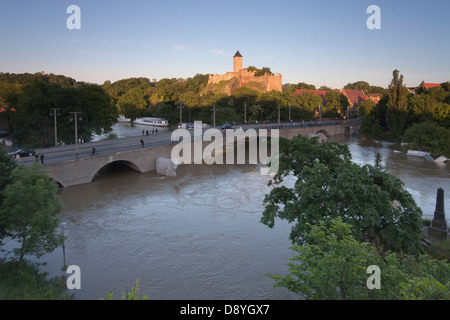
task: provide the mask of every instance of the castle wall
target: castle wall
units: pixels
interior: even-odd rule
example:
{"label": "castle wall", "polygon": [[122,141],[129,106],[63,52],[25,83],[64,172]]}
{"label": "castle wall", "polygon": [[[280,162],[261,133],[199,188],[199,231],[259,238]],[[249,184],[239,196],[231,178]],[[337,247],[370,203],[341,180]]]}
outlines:
{"label": "castle wall", "polygon": [[247,69],[243,69],[238,72],[228,72],[223,75],[209,75],[209,79],[208,84],[217,84],[223,81],[228,81],[234,77],[238,78],[240,83],[240,87],[246,86],[249,83],[253,81],[263,83],[267,91],[271,91],[273,90],[282,92],[282,78],[281,74],[277,74],[269,75],[267,73],[261,76],[255,76],[253,71],[248,71]]}

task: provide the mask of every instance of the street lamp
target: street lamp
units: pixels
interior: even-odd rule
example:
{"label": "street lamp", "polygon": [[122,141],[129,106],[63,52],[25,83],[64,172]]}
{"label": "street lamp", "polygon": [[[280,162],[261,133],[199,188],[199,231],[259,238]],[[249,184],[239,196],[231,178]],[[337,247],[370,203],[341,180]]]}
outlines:
{"label": "street lamp", "polygon": [[289,122],[291,122],[291,107],[289,104]]}
{"label": "street lamp", "polygon": [[319,122],[322,122],[322,105],[319,105]]}
{"label": "street lamp", "polygon": [[246,123],[246,109],[247,105],[245,101],[244,106],[244,126]]}
{"label": "street lamp", "polygon": [[216,115],[215,117],[216,111],[216,105],[214,104],[212,109],[210,110],[213,111],[213,127],[217,126],[216,125]]}
{"label": "street lamp", "polygon": [[278,105],[278,123],[280,123],[280,111],[281,107],[279,103]]}
{"label": "street lamp", "polygon": [[[70,117],[71,122],[74,118],[75,122],[75,136],[76,152],[76,156],[78,159],[78,133],[77,124],[78,114],[81,114],[81,112],[69,112],[74,115],[72,119],[72,117]],[[79,119],[81,122],[82,118],[81,115]]]}
{"label": "street lamp", "polygon": [[64,231],[64,227],[66,224],[66,222],[62,222],[61,224],[60,222],[60,225],[62,229],[63,248],[63,258],[64,264],[62,268],[62,270],[66,270],[67,268],[65,257],[65,246]]}
{"label": "street lamp", "polygon": [[182,110],[183,106],[181,102],[178,107],[180,110],[180,128],[182,128]]}
{"label": "street lamp", "polygon": [[57,142],[57,122],[56,117],[60,115],[59,108],[51,108],[50,115],[51,117],[53,114],[54,118],[54,131],[55,147],[58,145]]}

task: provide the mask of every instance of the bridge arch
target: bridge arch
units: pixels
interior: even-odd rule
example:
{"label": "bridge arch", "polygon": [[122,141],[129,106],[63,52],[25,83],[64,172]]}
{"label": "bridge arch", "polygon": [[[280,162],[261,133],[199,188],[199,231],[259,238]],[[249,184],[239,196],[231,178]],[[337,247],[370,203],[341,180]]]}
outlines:
{"label": "bridge arch", "polygon": [[316,134],[321,133],[327,137],[330,137],[330,135],[327,131],[322,129],[322,130],[317,131]]}
{"label": "bridge arch", "polygon": [[143,173],[143,170],[135,163],[129,160],[125,160],[121,159],[123,160],[115,160],[105,163],[103,163],[94,170],[91,178],[91,182],[98,176],[102,173],[115,166],[127,167],[132,169],[139,173]]}
{"label": "bridge arch", "polygon": [[57,185],[59,189],[65,188],[64,187],[64,186],[61,182],[57,180],[53,177],[49,176],[50,180],[54,181]]}

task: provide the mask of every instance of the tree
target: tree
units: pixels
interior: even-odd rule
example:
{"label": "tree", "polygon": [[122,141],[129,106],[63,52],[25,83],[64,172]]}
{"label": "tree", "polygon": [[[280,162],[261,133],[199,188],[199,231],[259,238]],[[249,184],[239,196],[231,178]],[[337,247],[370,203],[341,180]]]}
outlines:
{"label": "tree", "polygon": [[368,99],[360,102],[358,108],[358,112],[360,116],[364,117],[371,113],[373,109],[374,107],[375,109],[376,103],[372,100]]}
{"label": "tree", "polygon": [[[310,225],[310,230],[305,236],[305,246],[293,245],[292,248],[295,252],[289,263],[289,274],[284,276],[279,274],[270,276],[275,280],[277,287],[286,287],[289,291],[294,292],[307,299],[334,300],[347,299],[351,300],[370,299],[390,300],[395,299],[427,299],[434,300],[439,299],[448,300],[450,296],[450,265],[444,261],[436,260],[427,255],[413,256],[393,253],[381,254],[370,243],[358,242],[352,234],[351,225],[343,222],[341,218],[332,219],[331,224],[321,222],[316,225]],[[367,272],[368,266],[377,266],[380,271],[380,290],[368,288],[367,284],[370,276]]]}
{"label": "tree", "polygon": [[88,142],[93,133],[98,134],[106,133],[111,131],[111,126],[117,122],[117,109],[114,104],[112,99],[102,87],[94,84],[78,83],[77,87],[62,87],[58,84],[49,84],[45,82],[35,82],[30,85],[24,87],[19,96],[15,106],[16,112],[13,113],[12,119],[15,129],[14,135],[22,145],[34,147],[38,145],[42,141],[48,140],[50,142],[54,141],[54,128],[53,117],[50,116],[50,108],[56,108],[60,109],[60,114],[58,117],[58,139],[67,143],[73,143],[74,139],[74,128],[73,123],[69,121],[70,112],[81,112],[83,120],[78,123],[79,134]]}
{"label": "tree", "polygon": [[124,113],[124,106],[127,105],[134,105],[136,108],[141,109],[146,109],[148,105],[148,97],[146,97],[143,90],[139,88],[132,88],[125,93],[118,99],[117,104],[121,113]]}
{"label": "tree", "polygon": [[4,190],[12,181],[11,174],[16,167],[16,163],[7,153],[6,148],[0,145],[0,245],[2,244],[2,240],[6,235],[5,229],[6,227],[6,215],[2,214],[3,210]]}
{"label": "tree", "polygon": [[[345,114],[344,111],[348,107],[342,103],[343,99],[341,99],[342,94],[334,91],[328,91],[325,95],[324,99],[325,103],[324,110],[324,117],[341,117]],[[344,100],[348,103],[348,98]]]}
{"label": "tree", "polygon": [[[291,231],[290,238],[293,243],[302,244],[304,235],[308,232],[308,223],[313,225],[321,221],[330,222],[333,218],[342,217],[343,221],[352,225],[352,231],[358,241],[368,241],[388,250],[416,253],[419,249],[422,235],[422,212],[412,197],[404,188],[402,181],[387,173],[376,169],[371,165],[360,166],[351,162],[351,156],[347,146],[334,143],[318,143],[316,139],[299,136],[292,139],[280,138],[280,151],[279,170],[270,184],[276,184],[264,200],[265,207],[261,222],[272,228],[277,217],[294,224]],[[282,184],[288,175],[295,178],[294,186],[289,188]]]}
{"label": "tree", "polygon": [[394,70],[393,74],[393,78],[389,86],[389,99],[387,105],[386,119],[390,132],[391,137],[398,143],[404,130],[408,114],[407,107],[407,102],[408,92],[407,88],[403,84],[403,75],[399,75],[399,70]]}
{"label": "tree", "polygon": [[402,138],[402,141],[408,143],[408,149],[430,152],[430,155],[435,158],[443,155],[450,158],[450,130],[429,121],[417,123],[410,128],[406,130]]}
{"label": "tree", "polygon": [[11,174],[12,183],[6,186],[4,193],[4,199],[1,214],[1,219],[5,224],[5,231],[10,238],[17,241],[20,246],[12,251],[19,259],[19,265],[21,266],[25,255],[33,255],[39,257],[46,253],[52,252],[58,245],[62,243],[62,236],[56,233],[56,229],[59,223],[58,215],[62,209],[62,205],[57,193],[58,187],[56,183],[48,177],[39,164],[35,163],[33,166],[27,167],[23,165],[18,166]]}

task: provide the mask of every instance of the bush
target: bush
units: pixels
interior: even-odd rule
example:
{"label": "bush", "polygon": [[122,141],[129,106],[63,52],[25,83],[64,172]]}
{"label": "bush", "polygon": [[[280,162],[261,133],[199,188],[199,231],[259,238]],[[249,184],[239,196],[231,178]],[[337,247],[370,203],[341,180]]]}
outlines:
{"label": "bush", "polygon": [[19,261],[7,261],[9,262],[0,263],[0,300],[68,300],[74,298],[66,292],[66,287],[65,278],[59,278],[47,279],[47,273],[40,272],[37,265],[28,261],[23,261],[21,270],[19,267]]}

